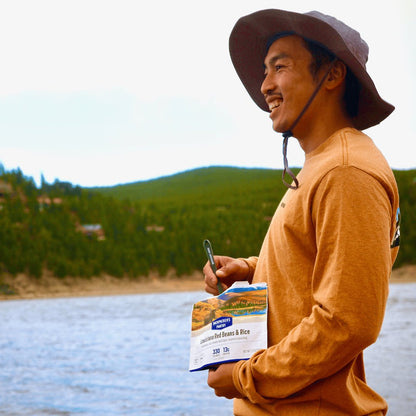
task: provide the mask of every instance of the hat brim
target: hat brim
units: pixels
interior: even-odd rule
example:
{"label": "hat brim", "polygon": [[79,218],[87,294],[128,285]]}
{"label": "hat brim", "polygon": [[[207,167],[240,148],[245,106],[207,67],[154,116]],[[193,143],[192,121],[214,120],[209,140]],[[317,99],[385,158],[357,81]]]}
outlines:
{"label": "hat brim", "polygon": [[378,124],[392,113],[394,106],[383,100],[380,96],[371,78],[364,67],[360,63],[349,49],[340,35],[332,26],[320,19],[310,15],[274,9],[259,11],[239,19],[231,32],[229,43],[229,48],[232,61],[238,75],[251,97],[262,110],[269,112],[269,109],[260,90],[264,77],[264,59],[267,53],[267,43],[273,35],[283,32],[292,32],[306,39],[316,42],[331,51],[334,55],[345,63],[356,77],[361,86],[358,109],[358,114],[353,120],[356,128],[362,130]]}

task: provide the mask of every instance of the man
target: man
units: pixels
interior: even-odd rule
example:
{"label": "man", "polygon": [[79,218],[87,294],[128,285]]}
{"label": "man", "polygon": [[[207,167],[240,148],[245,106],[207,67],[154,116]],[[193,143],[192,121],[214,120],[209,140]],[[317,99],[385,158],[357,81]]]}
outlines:
{"label": "man", "polygon": [[[383,121],[395,108],[382,100],[365,68],[369,48],[357,32],[334,18],[315,12],[301,14],[278,10],[263,10],[241,18],[230,35],[230,53],[237,72],[247,90],[258,106],[269,113],[275,130],[284,134],[284,177],[287,173],[293,178],[271,222],[258,257],[244,259],[216,256],[217,276],[212,272],[208,264],[204,268],[206,291],[217,295],[217,277],[225,288],[237,280],[264,281],[268,283],[269,303],[268,326],[268,349],[256,352],[249,360],[220,365],[217,369],[208,371],[208,383],[218,395],[234,399],[234,415],[384,415],[387,411],[387,402],[366,384],[363,361],[363,350],[377,339],[382,324],[388,293],[388,282],[398,248],[397,216],[399,212],[398,192],[394,176],[386,161],[369,137],[360,131]],[[288,167],[286,155],[287,141],[290,136],[295,136],[305,153],[305,164],[296,178]]]}

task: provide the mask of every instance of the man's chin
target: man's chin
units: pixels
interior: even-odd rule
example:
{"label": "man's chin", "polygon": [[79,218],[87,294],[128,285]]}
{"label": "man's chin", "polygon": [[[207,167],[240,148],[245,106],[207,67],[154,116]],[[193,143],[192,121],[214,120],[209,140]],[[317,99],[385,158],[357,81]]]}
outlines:
{"label": "man's chin", "polygon": [[289,129],[287,128],[283,128],[285,127],[280,124],[277,124],[276,126],[274,123],[272,127],[275,132],[279,133],[283,133]]}
{"label": "man's chin", "polygon": [[275,132],[279,133],[283,133],[289,130],[290,126],[288,122],[284,122],[283,120],[279,119],[274,119],[276,120],[272,120],[272,127]]}

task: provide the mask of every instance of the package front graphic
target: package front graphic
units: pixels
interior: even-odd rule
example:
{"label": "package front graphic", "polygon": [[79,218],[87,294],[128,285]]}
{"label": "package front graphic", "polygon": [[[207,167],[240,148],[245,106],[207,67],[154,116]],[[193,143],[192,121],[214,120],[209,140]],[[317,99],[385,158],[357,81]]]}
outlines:
{"label": "package front graphic", "polygon": [[261,283],[250,285],[246,282],[237,282],[220,295],[198,302],[193,306],[190,357],[189,371],[194,371],[206,369],[222,363],[241,360],[250,358],[257,350],[267,348],[267,283]]}

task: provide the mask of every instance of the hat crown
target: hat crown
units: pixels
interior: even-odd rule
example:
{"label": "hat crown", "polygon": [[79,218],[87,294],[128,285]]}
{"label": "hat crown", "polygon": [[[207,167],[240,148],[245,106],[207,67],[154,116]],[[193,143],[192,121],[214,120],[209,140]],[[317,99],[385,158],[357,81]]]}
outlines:
{"label": "hat crown", "polygon": [[304,14],[311,16],[324,22],[333,28],[343,39],[345,44],[353,55],[354,55],[361,65],[365,68],[367,60],[368,60],[369,48],[366,42],[361,38],[360,33],[347,25],[341,21],[332,16],[326,15],[320,12],[316,11],[312,11]]}
{"label": "hat crown", "polygon": [[263,65],[268,43],[272,37],[280,33],[292,33],[319,44],[326,48],[346,64],[361,86],[358,99],[358,112],[353,121],[356,128],[363,130],[379,123],[389,116],[394,109],[392,105],[382,99],[366,69],[366,64],[370,48],[357,31],[335,18],[316,11],[311,11],[307,13],[299,13],[276,9],[266,9],[250,14],[239,19],[231,32],[229,46],[233,64],[241,80],[252,98],[259,107],[265,111],[269,112],[269,108],[261,91],[261,86],[264,80],[264,74]]}

